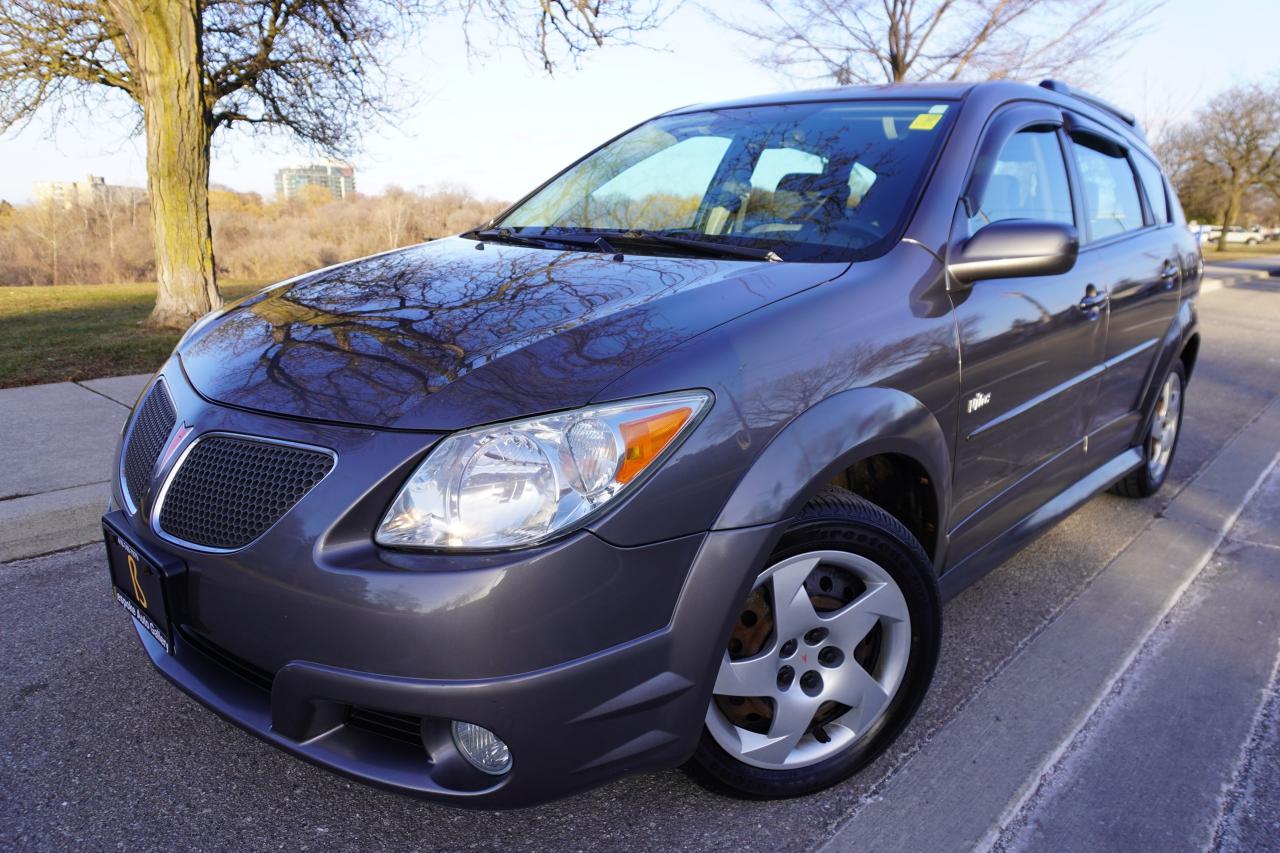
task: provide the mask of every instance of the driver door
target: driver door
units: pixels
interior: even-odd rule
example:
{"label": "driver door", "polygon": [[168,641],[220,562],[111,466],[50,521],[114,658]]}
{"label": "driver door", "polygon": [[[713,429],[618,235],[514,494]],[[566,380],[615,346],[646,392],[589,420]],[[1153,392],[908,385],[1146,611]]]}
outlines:
{"label": "driver door", "polygon": [[[1082,445],[1098,390],[1105,346],[1105,303],[1074,268],[1066,273],[975,281],[953,294],[962,365],[954,474],[952,553],[956,561],[976,551],[1079,477],[1085,469]],[[991,222],[1016,219],[1079,225],[1080,218],[1068,178],[1061,111],[1047,105],[1021,105],[996,116],[980,146],[968,195],[953,226],[952,245],[957,245]]]}

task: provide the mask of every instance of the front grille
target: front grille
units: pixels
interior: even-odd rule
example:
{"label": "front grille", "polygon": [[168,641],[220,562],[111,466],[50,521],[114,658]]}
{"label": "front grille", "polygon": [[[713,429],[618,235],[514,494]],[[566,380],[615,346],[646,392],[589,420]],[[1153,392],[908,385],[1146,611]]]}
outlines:
{"label": "front grille", "polygon": [[249,544],[271,527],[332,469],[334,460],[331,454],[301,447],[233,436],[213,435],[198,440],[181,463],[164,494],[158,524],[161,532],[180,541],[208,548],[233,550]]}
{"label": "front grille", "polygon": [[142,498],[146,493],[156,461],[176,421],[176,410],[162,381],[157,381],[138,409],[128,440],[124,456],[124,478],[129,497],[135,507],[139,506]]}

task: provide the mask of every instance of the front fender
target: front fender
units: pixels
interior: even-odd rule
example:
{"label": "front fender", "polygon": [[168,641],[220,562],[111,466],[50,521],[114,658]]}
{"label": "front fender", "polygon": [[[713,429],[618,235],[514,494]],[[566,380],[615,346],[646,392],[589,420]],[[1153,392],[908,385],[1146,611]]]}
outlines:
{"label": "front fender", "polygon": [[934,556],[938,567],[944,554],[952,454],[950,445],[935,415],[911,394],[888,388],[871,387],[846,390],[827,398],[803,412],[778,433],[739,482],[718,517],[712,529],[731,529],[776,522],[794,516],[824,484],[859,460],[873,455],[890,453],[908,456],[920,464],[929,476],[939,514],[939,541]]}

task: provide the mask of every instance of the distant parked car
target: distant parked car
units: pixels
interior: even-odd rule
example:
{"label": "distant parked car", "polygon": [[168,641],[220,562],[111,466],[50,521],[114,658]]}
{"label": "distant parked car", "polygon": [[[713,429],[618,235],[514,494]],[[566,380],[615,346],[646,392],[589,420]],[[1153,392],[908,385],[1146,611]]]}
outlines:
{"label": "distant parked car", "polygon": [[[1264,238],[1262,234],[1258,231],[1247,229],[1242,226],[1232,226],[1227,230],[1226,241],[1229,244],[1242,244],[1251,246],[1260,244]],[[1217,240],[1217,235],[1213,238]],[[1219,229],[1218,234],[1221,233]]]}

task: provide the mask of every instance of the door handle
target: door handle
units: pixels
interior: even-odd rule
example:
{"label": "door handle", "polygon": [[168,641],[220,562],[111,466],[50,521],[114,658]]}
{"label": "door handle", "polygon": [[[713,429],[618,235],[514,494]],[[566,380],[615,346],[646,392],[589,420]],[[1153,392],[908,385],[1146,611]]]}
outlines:
{"label": "door handle", "polygon": [[1179,267],[1171,260],[1166,260],[1161,269],[1160,275],[1161,279],[1171,279],[1175,277],[1179,274]]}

